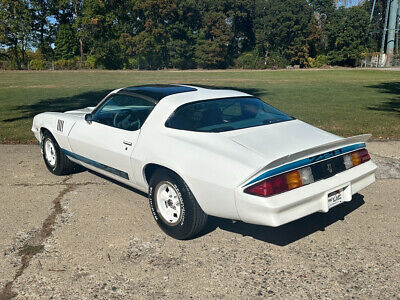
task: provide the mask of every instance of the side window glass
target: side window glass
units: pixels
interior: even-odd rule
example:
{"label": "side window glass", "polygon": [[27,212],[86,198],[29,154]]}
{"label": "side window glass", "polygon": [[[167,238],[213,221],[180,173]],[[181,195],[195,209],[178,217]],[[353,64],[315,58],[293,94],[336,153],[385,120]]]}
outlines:
{"label": "side window glass", "polygon": [[93,121],[106,125],[129,131],[134,131],[140,129],[146,119],[156,104],[138,97],[120,94],[116,94],[108,98],[102,106],[98,109],[94,115]]}

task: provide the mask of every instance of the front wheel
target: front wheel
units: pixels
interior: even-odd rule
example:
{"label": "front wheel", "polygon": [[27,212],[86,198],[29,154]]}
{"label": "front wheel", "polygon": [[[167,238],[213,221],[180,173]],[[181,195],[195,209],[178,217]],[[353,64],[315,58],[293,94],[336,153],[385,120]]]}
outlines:
{"label": "front wheel", "polygon": [[50,172],[56,175],[66,175],[71,173],[75,169],[75,164],[71,161],[66,156],[62,151],[57,142],[51,134],[44,131],[42,141],[43,158],[46,166]]}
{"label": "front wheel", "polygon": [[195,236],[205,227],[207,220],[207,216],[199,206],[194,196],[187,185],[179,176],[172,172],[165,169],[158,169],[151,178],[149,185],[149,200],[152,213],[159,227],[167,234],[172,237],[180,240],[189,239]]}

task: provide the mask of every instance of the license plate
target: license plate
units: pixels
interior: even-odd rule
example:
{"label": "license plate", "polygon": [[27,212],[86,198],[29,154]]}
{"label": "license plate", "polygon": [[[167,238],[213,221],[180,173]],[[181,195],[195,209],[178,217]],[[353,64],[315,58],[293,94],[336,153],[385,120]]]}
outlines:
{"label": "license plate", "polygon": [[328,208],[331,208],[343,202],[344,198],[344,190],[347,188],[345,187],[329,193],[328,196]]}

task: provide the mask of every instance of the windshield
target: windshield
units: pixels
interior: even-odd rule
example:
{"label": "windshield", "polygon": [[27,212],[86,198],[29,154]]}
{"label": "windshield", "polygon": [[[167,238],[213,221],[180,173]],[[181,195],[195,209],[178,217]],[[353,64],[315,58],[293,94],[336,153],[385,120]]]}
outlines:
{"label": "windshield", "polygon": [[193,131],[206,132],[220,132],[240,129],[257,126],[265,125],[292,120],[293,118],[281,112],[257,98],[251,97],[236,97],[234,98],[226,98],[214,100],[209,100],[190,103],[180,106],[175,111],[166,122],[166,126],[170,128]]}

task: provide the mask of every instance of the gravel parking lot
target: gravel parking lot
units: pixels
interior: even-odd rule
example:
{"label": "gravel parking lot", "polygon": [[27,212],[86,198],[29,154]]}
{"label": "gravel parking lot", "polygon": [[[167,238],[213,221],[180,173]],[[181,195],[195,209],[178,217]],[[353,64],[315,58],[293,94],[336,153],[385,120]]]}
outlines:
{"label": "gravel parking lot", "polygon": [[14,296],[18,299],[35,298],[78,299],[95,298],[102,299],[143,298],[178,298],[231,297],[248,298],[263,297],[286,298],[377,298],[400,299],[400,142],[371,142],[368,146],[374,160],[379,166],[376,183],[354,196],[352,201],[334,208],[328,213],[318,213],[278,228],[263,227],[213,218],[204,235],[189,241],[176,241],[164,235],[152,219],[146,196],[87,171],[65,177],[57,177],[47,172],[37,145],[0,145],[0,229],[0,300]]}

